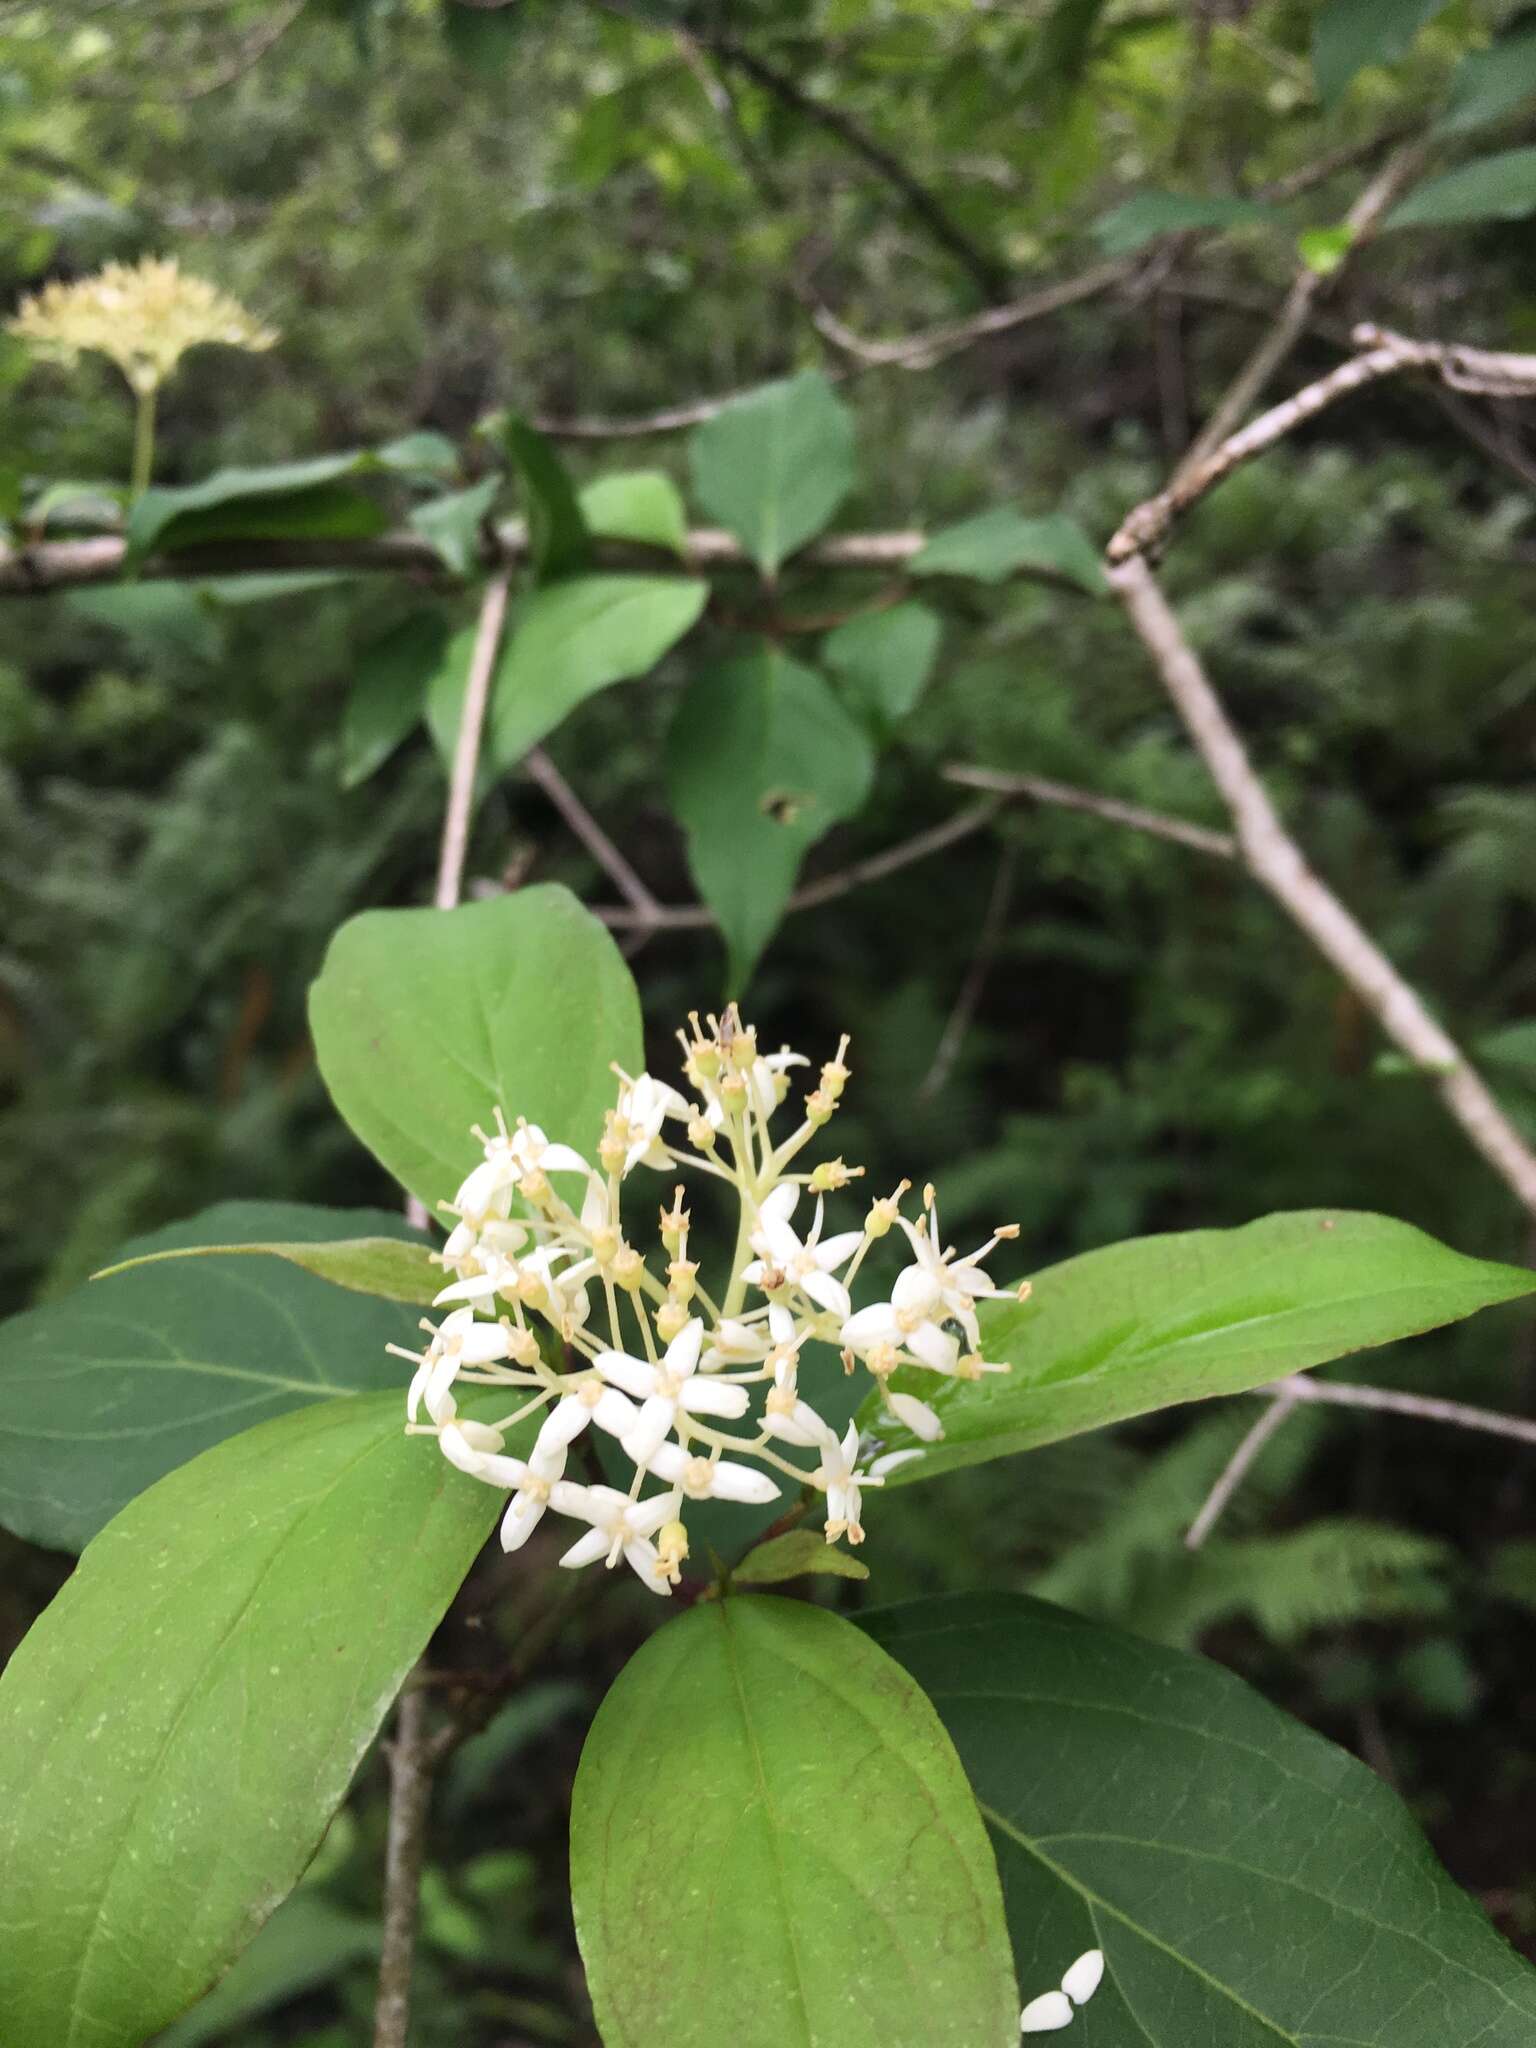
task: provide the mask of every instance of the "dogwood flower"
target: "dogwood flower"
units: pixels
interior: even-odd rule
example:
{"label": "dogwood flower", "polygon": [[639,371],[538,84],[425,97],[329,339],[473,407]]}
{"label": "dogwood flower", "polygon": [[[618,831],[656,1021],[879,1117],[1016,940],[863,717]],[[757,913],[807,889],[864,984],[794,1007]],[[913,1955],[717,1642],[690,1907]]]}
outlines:
{"label": "dogwood flower", "polygon": [[[861,1523],[861,1482],[855,1468],[859,1442],[857,1424],[850,1422],[842,1440],[822,1447],[822,1462],[815,1476],[817,1483],[825,1488],[827,1499],[826,1539],[830,1544],[846,1532],[850,1544],[857,1545],[865,1539]],[[864,1483],[882,1483],[865,1475]]]}
{"label": "dogwood flower", "polygon": [[665,1442],[646,1461],[649,1470],[693,1500],[717,1499],[763,1505],[781,1496],[782,1489],[765,1474],[735,1461],[691,1456],[679,1445]]}
{"label": "dogwood flower", "polygon": [[593,1525],[558,1561],[562,1567],[576,1569],[604,1558],[611,1569],[621,1554],[650,1591],[664,1596],[670,1592],[670,1581],[651,1537],[673,1518],[673,1495],[662,1495],[640,1503],[611,1487],[600,1486],[563,1488],[559,1511]]}
{"label": "dogwood flower", "polygon": [[929,1404],[911,1395],[887,1391],[885,1398],[886,1405],[896,1419],[924,1442],[933,1442],[943,1437],[944,1431],[941,1418]]}
{"label": "dogwood flower", "polygon": [[839,1267],[846,1265],[864,1241],[863,1231],[842,1232],[823,1241],[824,1201],[819,1197],[810,1233],[802,1242],[788,1221],[798,1203],[799,1186],[785,1181],[763,1200],[758,1209],[758,1224],[750,1238],[751,1247],[760,1257],[743,1270],[743,1277],[757,1287],[793,1284],[813,1302],[846,1320],[852,1311],[847,1288],[833,1276]]}
{"label": "dogwood flower", "polygon": [[393,1345],[386,1347],[396,1355],[411,1360],[417,1366],[407,1393],[407,1420],[414,1425],[424,1404],[433,1423],[452,1421],[457,1409],[450,1390],[460,1370],[499,1363],[510,1357],[510,1334],[498,1323],[477,1322],[471,1307],[454,1310],[431,1335],[431,1341],[423,1354],[413,1354]]}
{"label": "dogwood flower", "polygon": [[627,1128],[626,1149],[622,1173],[625,1178],[637,1163],[661,1170],[673,1164],[673,1156],[660,1138],[664,1122],[669,1117],[688,1123],[695,1111],[677,1090],[645,1073],[632,1080],[626,1076],[618,1098],[617,1115],[621,1126]]}
{"label": "dogwood flower", "polygon": [[959,1322],[973,1353],[980,1350],[980,1337],[974,1303],[980,1299],[1018,1299],[1017,1295],[995,1287],[980,1264],[1000,1242],[1017,1236],[1017,1226],[1005,1226],[972,1253],[957,1259],[952,1247],[943,1247],[939,1229],[934,1189],[925,1189],[926,1214],[914,1224],[904,1217],[897,1219],[913,1250],[916,1263],[899,1274],[891,1299],[896,1311],[941,1322],[946,1316]]}
{"label": "dogwood flower", "polygon": [[594,1362],[602,1376],[643,1403],[630,1433],[621,1440],[624,1451],[638,1465],[647,1465],[674,1426],[679,1408],[691,1415],[707,1414],[738,1420],[749,1407],[746,1387],[717,1381],[698,1373],[704,1325],[699,1318],[691,1318],[668,1346],[660,1363],[654,1365],[620,1352],[601,1351]]}
{"label": "dogwood flower", "polygon": [[591,1376],[580,1380],[573,1392],[560,1399],[542,1423],[535,1442],[535,1455],[564,1451],[590,1424],[621,1440],[635,1425],[640,1412],[622,1393]]}

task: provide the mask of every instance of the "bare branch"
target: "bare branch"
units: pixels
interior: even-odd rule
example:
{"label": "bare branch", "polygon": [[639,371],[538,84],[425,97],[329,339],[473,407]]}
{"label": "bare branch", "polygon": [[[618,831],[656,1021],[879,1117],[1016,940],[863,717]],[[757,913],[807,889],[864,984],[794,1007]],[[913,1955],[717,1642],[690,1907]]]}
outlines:
{"label": "bare branch", "polygon": [[661,916],[662,906],[574,791],[543,748],[534,745],[524,757],[523,766],[560,813],[563,819],[632,907],[649,922],[655,923]]}
{"label": "bare branch", "polygon": [[944,1027],[929,1068],[917,1090],[918,1099],[928,1099],[942,1088],[954,1065],[979,1007],[1007,919],[1017,858],[1017,846],[1009,844],[1001,850],[974,952],[952,1009]]}
{"label": "bare branch", "polygon": [[424,1691],[407,1689],[398,1702],[393,1738],[388,1749],[390,1791],[381,1951],[372,2048],[405,2048],[408,2034],[421,1876],[425,1854],[426,1827],[435,1760],[433,1746],[427,1735],[428,1702]]}
{"label": "bare branch", "polygon": [[1081,811],[1224,860],[1237,858],[1237,841],[1230,835],[1091,791],[1028,774],[1011,773],[955,763],[942,771],[945,780],[960,785],[990,791],[1000,796]]}
{"label": "bare branch", "polygon": [[989,337],[1013,329],[1099,295],[1130,279],[1137,267],[1132,259],[1103,264],[994,306],[969,319],[942,323],[887,342],[860,338],[824,306],[813,314],[814,323],[828,340],[865,367],[900,367],[916,370],[929,368],[945,357]]}
{"label": "bare branch", "polygon": [[1186,1533],[1186,1547],[1194,1551],[1202,1545],[1229,1504],[1262,1449],[1293,1411],[1298,1397],[1289,1392],[1276,1393],[1269,1406],[1239,1442]]}
{"label": "bare branch", "polygon": [[505,571],[488,581],[482,602],[456,738],[447,807],[445,811],[434,900],[438,908],[454,908],[460,900],[464,863],[479,763],[485,713],[504,626],[510,581]]}
{"label": "bare branch", "polygon": [[1362,1410],[1400,1414],[1420,1419],[1491,1434],[1522,1443],[1536,1445],[1536,1420],[1513,1416],[1459,1402],[1376,1387],[1344,1383],[1295,1374],[1260,1391],[1290,1403],[1311,1402]]}
{"label": "bare branch", "polygon": [[1475,1147],[1526,1208],[1536,1214],[1536,1160],[1471,1063],[1376,944],[1309,865],[1281,821],[1251,765],[1245,749],[1144,557],[1134,553],[1110,567],[1109,578],[1190,736],[1205,761],[1233,819],[1241,860],[1372,1012],[1389,1039],[1433,1080],[1446,1106]]}

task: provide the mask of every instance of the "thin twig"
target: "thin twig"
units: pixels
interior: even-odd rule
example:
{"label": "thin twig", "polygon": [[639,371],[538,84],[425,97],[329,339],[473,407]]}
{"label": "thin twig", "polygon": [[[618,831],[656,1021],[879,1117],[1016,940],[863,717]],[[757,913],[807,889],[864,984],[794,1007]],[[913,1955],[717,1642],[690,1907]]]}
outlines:
{"label": "thin twig", "polygon": [[944,1086],[973,1021],[993,964],[1009,911],[1018,847],[1010,844],[1002,848],[973,954],[955,1002],[944,1027],[928,1071],[917,1089],[918,1100],[929,1099]]}
{"label": "thin twig", "polygon": [[1079,787],[1028,774],[999,771],[962,764],[952,764],[941,770],[945,780],[959,785],[990,791],[1000,796],[1079,811],[1225,860],[1237,858],[1237,843],[1233,836]]}
{"label": "thin twig", "polygon": [[1371,1386],[1346,1383],[1295,1374],[1258,1391],[1291,1402],[1310,1402],[1362,1410],[1400,1414],[1419,1419],[1496,1435],[1509,1440],[1536,1446],[1536,1421],[1450,1400]]}
{"label": "thin twig", "polygon": [[1536,1159],[1459,1046],[1437,1022],[1393,964],[1310,866],[1286,829],[1252,767],[1245,748],[1144,557],[1136,553],[1110,567],[1108,576],[1186,729],[1210,771],[1235,825],[1240,859],[1375,1016],[1388,1038],[1433,1081],[1448,1109],[1478,1151],[1528,1210],[1536,1214]]}
{"label": "thin twig", "polygon": [[1105,263],[991,307],[971,318],[939,324],[886,342],[858,336],[824,306],[813,314],[814,323],[827,340],[866,367],[898,367],[924,370],[949,355],[989,337],[1013,329],[1099,295],[1130,279],[1137,266],[1129,259]]}
{"label": "thin twig", "polygon": [[572,831],[634,909],[653,922],[661,913],[661,905],[616,845],[604,831],[541,746],[533,746],[524,757],[523,766],[548,797]]}
{"label": "thin twig", "polygon": [[428,1697],[421,1690],[406,1690],[398,1701],[393,1738],[388,1749],[390,1788],[381,1949],[372,2048],[405,2048],[408,2035],[421,1877],[425,1853],[427,1819],[435,1760],[433,1746],[427,1735]]}
{"label": "thin twig", "polygon": [[1186,1533],[1186,1547],[1195,1551],[1202,1545],[1227,1507],[1261,1450],[1293,1411],[1297,1398],[1289,1392],[1276,1393],[1270,1404],[1239,1442]]}
{"label": "thin twig", "polygon": [[509,577],[504,571],[487,582],[478,621],[457,733],[441,841],[434,902],[439,909],[458,905],[479,765],[485,713],[503,631],[509,591]]}

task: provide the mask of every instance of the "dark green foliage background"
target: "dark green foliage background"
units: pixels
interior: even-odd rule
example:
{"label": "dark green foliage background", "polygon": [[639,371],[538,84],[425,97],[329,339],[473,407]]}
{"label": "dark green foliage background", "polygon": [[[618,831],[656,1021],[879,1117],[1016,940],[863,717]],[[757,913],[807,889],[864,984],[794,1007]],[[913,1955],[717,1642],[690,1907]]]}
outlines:
{"label": "dark green foliage background", "polygon": [[[313,0],[263,55],[272,9],[79,5],[0,10],[0,262],[7,302],[45,277],[163,250],[230,287],[284,335],[270,356],[195,355],[165,400],[160,482],[436,430],[465,446],[483,414],[617,415],[747,386],[826,359],[790,279],[805,281],[860,332],[888,334],[976,310],[979,288],[863,159],[709,45],[724,34],[872,133],[940,200],[1008,292],[1098,261],[1092,222],[1141,190],[1235,194],[1431,114],[1460,55],[1522,10],[1462,0],[1324,113],[1306,69],[1312,9],[1279,0],[1228,10],[816,0],[690,11],[693,42],[598,6]],[[72,1287],[123,1240],[226,1197],[388,1205],[395,1197],[328,1110],[304,1028],[304,996],[332,930],[356,908],[426,900],[444,779],[424,736],[343,793],[340,712],[361,650],[422,603],[419,590],[332,581],[256,603],[171,583],[0,602],[0,1282],[8,1309]],[[932,1171],[957,1236],[1016,1217],[1031,1267],[1130,1234],[1331,1204],[1385,1209],[1487,1258],[1528,1258],[1527,1224],[1417,1079],[1395,1072],[1360,1009],[1254,887],[1222,864],[1066,812],[1018,807],[985,834],[784,925],[749,991],[763,1037],[817,1051],[850,1028],[856,1076],[835,1144],[879,1181]],[[1509,1029],[1536,1014],[1536,535],[1517,412],[1481,415],[1507,460],[1490,459],[1424,392],[1401,386],[1346,406],[1208,500],[1172,551],[1167,580],[1284,812],[1318,866],[1489,1069],[1512,1114],[1536,1136],[1536,1062]],[[873,1596],[1024,1588],[1221,1657],[1399,1784],[1452,1869],[1522,1946],[1536,1946],[1529,1632],[1536,1587],[1527,1453],[1386,1418],[1294,1417],[1207,1548],[1191,1558],[1180,1537],[1254,1409],[1192,1418],[1168,1416],[903,1493],[869,1515]],[[1162,290],[1098,299],[917,374],[875,370],[850,383],[862,476],[840,526],[934,528],[1001,503],[1073,514],[1098,542],[1163,477],[1292,276],[1294,230],[1337,222],[1366,172],[1344,166],[1271,227],[1177,245]],[[1114,607],[1025,582],[925,588],[946,623],[934,682],[883,753],[871,803],[811,856],[822,873],[945,818],[968,799],[939,776],[951,760],[1058,777],[1220,827],[1220,809]],[[427,1898],[419,2043],[591,2043],[563,1900],[564,1799],[584,1723],[650,1615],[616,1592],[550,1654],[545,1682],[453,1765]],[[559,766],[661,897],[691,893],[662,763],[680,686],[765,624],[799,657],[870,583],[790,572],[776,595],[735,574],[658,676],[586,702],[549,742]],[[1509,348],[1536,342],[1527,222],[1393,233],[1360,259],[1278,385],[1326,367],[1353,317]],[[370,1769],[302,1897],[285,1983],[303,1993],[197,2039],[339,2048],[365,2039],[382,1783]],[[43,371],[0,340],[1,490],[127,473],[130,412],[107,365]],[[1370,1361],[1373,1376],[1507,1409],[1529,1408],[1536,1361],[1528,1319],[1507,1311]],[[534,785],[513,774],[482,805],[469,874],[610,892]],[[673,1022],[720,992],[719,942],[682,932],[657,938],[638,959],[653,1064],[666,1072]],[[1004,864],[1008,914],[974,1019],[947,1069],[934,1063]],[[62,1560],[5,1543],[0,1643],[11,1644],[63,1574]],[[625,466],[690,473],[680,436],[563,446],[579,482]],[[1532,124],[1518,105],[1479,145],[1517,148]],[[537,1588],[511,1577],[511,1628]]]}

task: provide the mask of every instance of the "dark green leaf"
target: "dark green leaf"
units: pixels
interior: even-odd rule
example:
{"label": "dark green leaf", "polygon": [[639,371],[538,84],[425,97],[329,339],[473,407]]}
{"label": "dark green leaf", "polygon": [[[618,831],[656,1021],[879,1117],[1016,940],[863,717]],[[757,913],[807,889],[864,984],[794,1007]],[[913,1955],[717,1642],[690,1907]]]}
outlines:
{"label": "dark green leaf", "polygon": [[213,1991],[154,2041],[154,2048],[205,2048],[205,2044],[226,2041],[234,2029],[334,1977],[350,1965],[376,1956],[381,1942],[378,1923],[343,1911],[306,1887],[293,1894],[278,1910]]}
{"label": "dark green leaf", "polygon": [[[6,1429],[0,1436],[0,1521],[15,1533],[47,1546],[75,1551],[136,1494],[191,1457],[256,1422],[336,1395],[402,1386],[407,1369],[384,1352],[387,1342],[411,1343],[417,1319],[405,1309],[336,1288],[287,1262],[231,1254],[133,1268],[17,1316],[6,1323],[0,1377],[5,1393]],[[326,1242],[344,1233],[409,1236],[403,1220],[382,1212],[333,1210],[294,1204],[227,1203],[123,1247],[130,1259],[180,1247],[265,1240]]]}
{"label": "dark green leaf", "polygon": [[924,1695],[850,1624],[808,1605],[757,1595],[704,1604],[659,1631],[627,1665],[598,1712],[580,1762],[572,1811],[571,1880],[577,1931],[605,2048],[893,2048],[1015,2048],[1019,2019],[995,1874],[977,1812],[949,1744]]}
{"label": "dark green leaf", "polygon": [[1096,595],[1106,588],[1101,563],[1091,541],[1075,521],[1059,513],[1029,519],[1004,505],[935,533],[909,566],[913,575],[953,575],[992,585],[1026,570],[1045,570],[1065,579]]}
{"label": "dark green leaf", "polygon": [[488,77],[503,75],[513,59],[523,28],[524,0],[445,0],[441,0],[443,32],[447,46],[455,59],[466,68]]}
{"label": "dark green leaf", "polygon": [[983,1354],[1012,1368],[976,1382],[912,1380],[943,1416],[944,1440],[927,1446],[880,1416],[872,1398],[862,1417],[893,1448],[920,1451],[890,1476],[898,1484],[1075,1434],[1174,1404],[1242,1391],[1340,1357],[1462,1319],[1489,1305],[1536,1293],[1536,1272],[1468,1258],[1412,1227],[1384,1216],[1344,1211],[1275,1214],[1237,1229],[1196,1231],[1132,1240],[1084,1254],[1037,1274],[1027,1302],[982,1310]]}
{"label": "dark green leaf", "polygon": [[855,482],[853,418],[820,371],[808,371],[737,398],[694,431],[689,453],[696,496],[706,511],[732,531],[767,575],[773,577],[785,559],[824,529]]}
{"label": "dark green leaf", "polygon": [[441,1266],[433,1262],[425,1244],[394,1237],[372,1236],[325,1242],[265,1241],[242,1244],[212,1243],[138,1254],[106,1268],[92,1277],[98,1281],[151,1264],[191,1258],[245,1256],[276,1257],[350,1291],[419,1306],[430,1304],[445,1282]]}
{"label": "dark green leaf", "polygon": [[1443,133],[1465,133],[1514,113],[1536,94],[1536,26],[1525,26],[1484,49],[1470,51],[1463,56],[1452,79],[1446,109],[1436,126]]}
{"label": "dark green leaf", "polygon": [[732,1571],[732,1581],[739,1585],[761,1585],[778,1583],[801,1576],[831,1576],[860,1580],[869,1578],[869,1568],[846,1551],[827,1543],[824,1536],[815,1530],[796,1529],[757,1545]]}
{"label": "dark green leaf", "polygon": [[1143,192],[1126,201],[1098,219],[1093,231],[1105,253],[1113,257],[1131,254],[1163,234],[1196,230],[1220,230],[1251,225],[1272,227],[1278,225],[1278,216],[1261,202],[1214,195]]}
{"label": "dark green leaf", "polygon": [[431,499],[411,510],[409,524],[429,540],[447,567],[458,577],[469,579],[481,565],[484,539],[483,528],[502,486],[502,478],[493,474],[467,489]]}
{"label": "dark green leaf", "polygon": [[1337,103],[1362,68],[1395,63],[1406,54],[1422,26],[1442,10],[1447,0],[1325,0],[1314,19],[1312,47],[1314,77],[1325,107]]}
{"label": "dark green leaf", "polygon": [[70,613],[119,633],[152,656],[163,656],[169,651],[207,662],[218,661],[224,647],[223,633],[215,610],[192,586],[168,581],[124,584],[70,591],[63,602]]}
{"label": "dark green leaf", "polygon": [[737,990],[748,978],[783,912],[804,854],[834,823],[860,809],[872,784],[874,761],[870,743],[819,675],[765,644],[752,653],[698,672],[681,700],[668,738],[667,771],[672,805],[687,834],[690,868],[728,943],[730,987]]}
{"label": "dark green leaf", "polygon": [[615,1089],[610,1062],[637,1073],[643,1062],[638,1003],[632,979],[610,935],[565,889],[549,884],[451,910],[379,910],[350,919],[335,935],[309,1000],[318,1064],[337,1108],[359,1139],[430,1209],[452,1195],[480,1154],[470,1126],[487,1123],[498,1104],[510,1121],[520,1115],[591,1157]]}
{"label": "dark green leaf", "polygon": [[961,1595],[868,1615],[863,1624],[927,1691],[952,1735],[987,1821],[998,1857],[1023,1998],[1050,1992],[1078,1954],[1100,1947],[1107,1963],[1103,1983],[1066,2032],[1075,2048],[1340,2048],[1521,2048],[1536,2036],[1536,1977],[1438,1867],[1403,1804],[1372,1771],[1279,1712],[1222,1668],[1021,1597]]}
{"label": "dark green leaf", "polygon": [[1536,148],[1524,148],[1478,159],[1416,186],[1387,217],[1383,229],[1521,219],[1536,211]]}
{"label": "dark green leaf", "polygon": [[490,713],[490,755],[499,768],[508,769],[585,699],[615,682],[644,675],[696,623],[709,593],[704,581],[640,575],[603,574],[573,578],[538,590],[517,607],[513,628],[497,670]]}
{"label": "dark green leaf", "polygon": [[672,480],[659,471],[641,471],[611,474],[586,486],[579,494],[579,504],[589,530],[596,536],[654,544],[680,554],[686,551],[687,525],[684,504]]}
{"label": "dark green leaf", "polygon": [[423,609],[414,612],[360,652],[343,713],[341,735],[341,786],[352,789],[368,779],[421,722],[428,684],[442,666],[449,635],[448,621],[440,611]]}
{"label": "dark green leaf", "polygon": [[1510,1024],[1479,1038],[1477,1049],[1480,1058],[1490,1064],[1524,1074],[1536,1075],[1536,1018]]}
{"label": "dark green leaf", "polygon": [[147,489],[131,507],[126,533],[128,558],[135,561],[153,550],[166,551],[220,540],[262,538],[355,538],[376,536],[388,523],[381,505],[347,480],[379,467],[378,457],[354,452],[268,467],[226,469],[190,487]]}
{"label": "dark green leaf", "polygon": [[537,576],[543,581],[569,575],[584,567],[589,553],[589,538],[586,523],[569,477],[551,442],[517,414],[510,413],[498,416],[493,428],[516,468],[522,485],[531,559]]}
{"label": "dark green leaf", "polygon": [[0,1864],[6,1871],[6,1910],[0,1917],[0,2000],[8,2048],[135,2048],[185,2009],[247,1943],[303,1871],[389,1705],[491,1529],[501,1496],[453,1469],[431,1443],[405,1436],[398,1394],[325,1403],[275,1420],[207,1451],[130,1504],[88,1548],[76,1573],[15,1653],[0,1682]]}
{"label": "dark green leaf", "polygon": [[931,675],[943,632],[938,615],[918,603],[906,603],[846,621],[827,636],[821,651],[828,666],[843,679],[851,707],[881,735],[894,728],[915,706]]}

